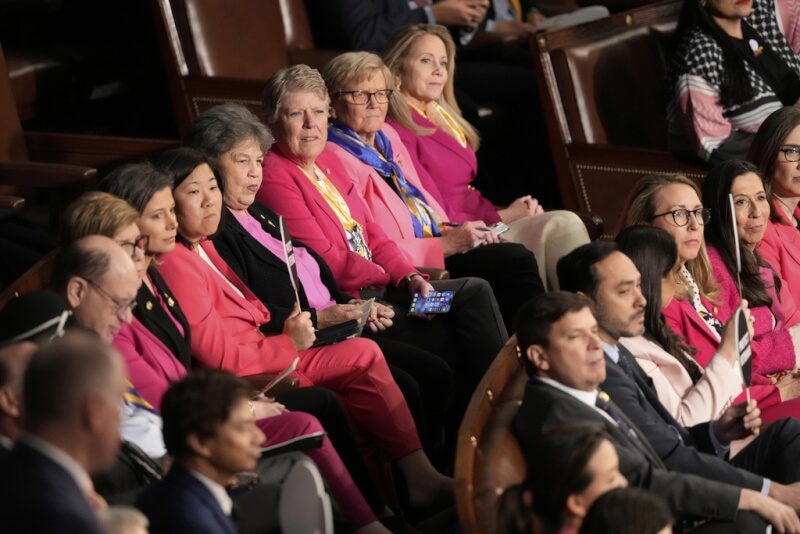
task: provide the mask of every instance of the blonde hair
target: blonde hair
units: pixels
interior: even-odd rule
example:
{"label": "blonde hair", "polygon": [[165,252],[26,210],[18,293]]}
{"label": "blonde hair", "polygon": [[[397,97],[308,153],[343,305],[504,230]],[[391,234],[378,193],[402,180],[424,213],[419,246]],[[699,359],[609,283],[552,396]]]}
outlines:
{"label": "blonde hair", "polygon": [[[658,195],[665,187],[672,185],[685,185],[691,187],[702,202],[702,194],[696,182],[681,174],[652,174],[643,177],[634,187],[627,200],[623,212],[623,227],[638,225],[652,225],[654,218]],[[702,296],[714,302],[720,291],[716,283],[706,249],[705,240],[701,238],[701,244],[699,252],[696,258],[685,262],[685,266],[697,284]],[[678,300],[686,300],[690,299],[691,291],[688,283],[678,270],[677,285],[675,295]]]}
{"label": "blonde hair", "polygon": [[66,210],[61,223],[61,237],[62,245],[66,245],[76,240],[89,235],[102,235],[112,238],[120,231],[131,224],[137,222],[139,215],[138,211],[124,200],[111,194],[98,191],[91,191],[85,193],[71,204]]}
{"label": "blonde hair", "polygon": [[[448,62],[447,70],[448,74],[442,96],[438,102],[454,119],[464,133],[468,143],[473,150],[478,150],[480,143],[480,137],[478,132],[462,115],[455,98],[453,83],[454,78],[456,46],[448,30],[442,25],[416,24],[404,28],[395,33],[388,41],[383,51],[383,60],[394,76],[402,76],[410,50],[417,39],[426,35],[432,35],[440,38],[445,45]],[[390,100],[389,111],[389,116],[403,126],[419,132],[419,128],[414,128],[409,114],[406,120],[399,108],[408,109],[409,104],[400,91],[396,91]]]}
{"label": "blonde hair", "polygon": [[262,94],[262,102],[263,118],[271,128],[277,122],[279,113],[287,96],[296,91],[311,92],[315,94],[330,107],[330,98],[324,81],[318,70],[303,64],[298,64],[277,71],[269,78]]}
{"label": "blonde hair", "polygon": [[[390,103],[397,89],[393,75],[380,56],[372,52],[346,52],[332,59],[322,70],[322,76],[327,86],[329,94],[335,97],[350,82],[361,82],[369,79],[377,72],[381,72],[385,78],[386,88],[392,90],[393,94],[390,98]],[[408,127],[419,134],[428,134],[433,133],[433,129],[424,129],[413,123],[408,106],[398,106],[396,110],[400,118],[394,118],[400,123]]]}

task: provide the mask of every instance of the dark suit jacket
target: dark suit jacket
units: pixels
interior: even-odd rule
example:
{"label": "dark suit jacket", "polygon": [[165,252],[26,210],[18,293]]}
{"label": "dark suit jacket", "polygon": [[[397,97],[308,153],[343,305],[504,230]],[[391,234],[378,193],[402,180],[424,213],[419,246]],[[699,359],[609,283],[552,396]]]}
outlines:
{"label": "dark suit jacket", "polygon": [[149,530],[151,534],[191,533],[196,534],[236,534],[237,530],[232,519],[223,512],[215,498],[204,485],[187,470],[181,466],[176,464],[162,480],[155,483],[142,493],[137,502],[137,507],[146,514],[150,522]]}
{"label": "dark suit jacket", "polygon": [[589,421],[601,424],[619,454],[621,471],[632,485],[650,490],[664,498],[675,514],[682,518],[697,517],[731,520],[735,517],[738,504],[740,489],[730,485],[704,479],[693,475],[669,472],[658,459],[646,454],[611,422],[594,409],[566,393],[535,379],[531,379],[527,384],[523,402],[513,424],[513,429],[526,455],[530,453],[534,444],[544,432],[560,424],[577,421]]}
{"label": "dark suit jacket", "polygon": [[142,324],[161,341],[184,366],[187,370],[191,370],[190,327],[183,312],[163,278],[153,264],[147,270],[155,290],[159,293],[185,331],[182,337],[172,320],[156,298],[152,295],[147,287],[143,283],[137,295],[137,305],[133,313]]}
{"label": "dark suit jacket", "polygon": [[[634,373],[635,382],[616,364],[606,355],[607,378],[601,387],[646,437],[652,445],[667,468],[674,471],[696,474],[703,477],[737,486],[760,491],[763,485],[763,478],[733,466],[714,454],[709,434],[709,423],[704,423],[687,429],[681,426],[667,411],[660,402],[648,378],[635,359],[623,346],[619,345],[621,355],[626,358]],[[683,443],[669,427],[671,426],[679,430]]]}
{"label": "dark suit jacket", "polygon": [[18,443],[12,451],[0,470],[0,530],[6,534],[24,534],[37,533],[60,534],[102,534],[102,531],[82,491],[67,471],[49,458],[24,443]]}
{"label": "dark suit jacket", "polygon": [[424,9],[410,9],[407,0],[306,0],[307,10],[316,46],[320,48],[330,48],[344,50],[362,50],[381,51],[390,36],[397,30],[407,25],[418,23],[428,23]]}
{"label": "dark suit jacket", "polygon": [[[282,332],[284,322],[289,316],[293,308],[295,297],[287,267],[283,257],[277,257],[253,237],[238,221],[232,214],[224,212],[222,228],[213,236],[212,240],[219,254],[270,311],[270,321],[263,330],[271,332]],[[333,299],[338,303],[345,303],[352,299],[340,290],[327,263],[315,252],[301,242],[292,239],[293,246],[305,248],[318,263],[322,282],[330,292]],[[263,229],[276,239],[281,240],[277,214],[256,200],[247,211],[260,222]],[[298,291],[302,309],[310,312],[314,326],[317,322],[316,310],[310,308],[304,289],[301,283]]]}

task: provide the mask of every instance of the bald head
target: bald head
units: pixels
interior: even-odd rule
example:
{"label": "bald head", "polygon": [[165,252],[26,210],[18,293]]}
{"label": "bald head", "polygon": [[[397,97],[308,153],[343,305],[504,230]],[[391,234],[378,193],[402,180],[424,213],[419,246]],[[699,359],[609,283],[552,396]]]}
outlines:
{"label": "bald head", "polygon": [[71,309],[78,324],[97,333],[107,344],[111,342],[123,323],[129,323],[131,319],[131,305],[135,300],[141,281],[132,259],[119,244],[106,236],[92,235],[77,240],[63,248],[57,256],[54,267],[53,286],[66,300]]}
{"label": "bald head", "polygon": [[22,379],[25,370],[31,357],[36,350],[37,346],[32,342],[25,341],[11,344],[0,349],[0,388],[7,388],[19,395],[22,390]]}
{"label": "bald head", "polygon": [[119,437],[120,414],[119,401],[125,390],[126,382],[122,360],[118,353],[99,339],[93,333],[79,330],[68,330],[63,337],[54,340],[36,351],[31,358],[24,376],[23,389],[24,421],[23,425],[26,430],[41,437],[55,436],[70,436],[77,447],[85,443],[89,449],[87,469],[91,471],[107,467],[114,458]]}

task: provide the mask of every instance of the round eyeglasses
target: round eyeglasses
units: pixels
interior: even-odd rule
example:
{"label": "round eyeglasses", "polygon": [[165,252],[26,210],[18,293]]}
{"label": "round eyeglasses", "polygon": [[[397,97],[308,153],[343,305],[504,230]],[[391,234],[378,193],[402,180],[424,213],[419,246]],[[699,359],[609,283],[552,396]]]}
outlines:
{"label": "round eyeglasses", "polygon": [[711,217],[711,210],[708,208],[699,208],[694,210],[678,209],[655,215],[650,219],[652,220],[664,216],[671,215],[673,221],[676,226],[681,227],[688,225],[690,220],[690,214],[693,216],[698,224],[704,225],[710,221]]}
{"label": "round eyeglasses", "polygon": [[136,249],[139,249],[145,252],[149,243],[149,235],[141,235],[132,242],[128,241],[119,242],[119,245],[124,249],[129,252],[132,259],[135,259]]}
{"label": "round eyeglasses", "polygon": [[335,94],[340,95],[348,95],[350,102],[357,105],[365,105],[369,102],[370,98],[374,97],[376,102],[380,104],[384,104],[388,103],[393,90],[389,89],[384,89],[373,92],[369,92],[361,90],[347,91],[341,91]]}

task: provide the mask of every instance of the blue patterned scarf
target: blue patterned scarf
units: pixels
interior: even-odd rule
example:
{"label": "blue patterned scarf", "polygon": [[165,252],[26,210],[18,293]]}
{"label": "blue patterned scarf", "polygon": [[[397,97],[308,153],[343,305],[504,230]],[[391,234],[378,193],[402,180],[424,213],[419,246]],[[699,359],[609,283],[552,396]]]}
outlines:
{"label": "blue patterned scarf", "polygon": [[400,166],[394,161],[391,143],[385,134],[380,130],[376,133],[375,140],[376,149],[364,143],[355,132],[340,122],[334,120],[328,130],[328,139],[339,146],[362,162],[374,168],[378,173],[393,189],[404,202],[412,219],[415,236],[419,238],[426,237],[441,237],[441,232],[436,221],[437,217],[432,208],[428,205],[422,192],[406,180]]}

